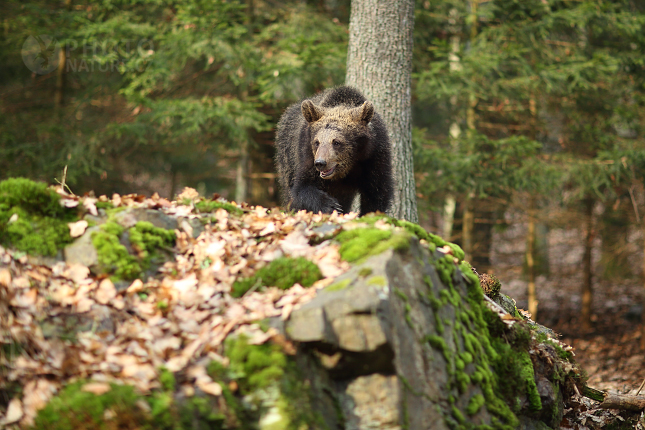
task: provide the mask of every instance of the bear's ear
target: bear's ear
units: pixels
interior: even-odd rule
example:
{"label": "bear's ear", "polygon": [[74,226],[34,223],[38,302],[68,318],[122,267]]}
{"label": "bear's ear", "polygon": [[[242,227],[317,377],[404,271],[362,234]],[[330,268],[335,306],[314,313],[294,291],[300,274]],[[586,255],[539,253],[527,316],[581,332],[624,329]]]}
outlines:
{"label": "bear's ear", "polygon": [[365,101],[362,105],[358,107],[353,109],[353,115],[356,120],[364,122],[366,124],[370,122],[372,118],[374,113],[374,109],[373,104],[369,101]]}
{"label": "bear's ear", "polygon": [[323,115],[323,110],[319,107],[314,104],[311,100],[304,100],[301,105],[302,113],[307,122],[312,123],[318,121]]}

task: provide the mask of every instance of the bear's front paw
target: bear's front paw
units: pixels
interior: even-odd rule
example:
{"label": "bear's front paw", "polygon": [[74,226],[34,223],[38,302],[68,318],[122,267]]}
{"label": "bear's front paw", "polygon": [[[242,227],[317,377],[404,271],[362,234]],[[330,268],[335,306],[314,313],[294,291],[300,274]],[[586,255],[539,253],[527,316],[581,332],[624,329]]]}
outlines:
{"label": "bear's front paw", "polygon": [[324,213],[329,213],[331,214],[334,210],[341,214],[343,213],[343,209],[339,202],[334,198],[327,195],[323,202],[321,211]]}

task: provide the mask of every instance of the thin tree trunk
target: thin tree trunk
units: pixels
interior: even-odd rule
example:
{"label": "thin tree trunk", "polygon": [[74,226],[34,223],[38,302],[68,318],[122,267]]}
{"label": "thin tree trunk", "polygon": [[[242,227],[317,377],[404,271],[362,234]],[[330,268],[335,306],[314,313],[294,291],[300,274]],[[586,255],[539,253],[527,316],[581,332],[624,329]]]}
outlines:
{"label": "thin tree trunk", "polygon": [[593,302],[592,279],[592,249],[594,236],[593,225],[593,216],[594,200],[590,198],[585,200],[586,230],[585,247],[583,257],[583,282],[581,296],[582,294],[582,302],[581,317],[583,328],[587,330],[591,328],[591,318]]}
{"label": "thin tree trunk", "polygon": [[[453,30],[454,34],[450,37],[451,51],[449,58],[450,70],[452,72],[460,71],[462,68],[459,55],[461,39],[458,33],[458,27],[456,26],[458,13],[457,9],[451,9],[449,21],[452,26],[454,26]],[[453,194],[449,194],[445,199],[442,221],[443,221],[442,230],[443,238],[450,241],[454,224],[454,218],[456,207],[456,199]],[[451,149],[456,150],[459,144],[458,140],[461,134],[461,129],[458,117],[450,124]],[[457,96],[452,96],[450,102],[455,113],[458,101]]]}
{"label": "thin tree trunk", "polygon": [[65,82],[66,60],[66,47],[63,45],[59,51],[59,64],[57,72],[57,76],[55,93],[54,102],[55,110],[60,112],[60,108],[62,107],[63,103]]}
{"label": "thin tree trunk", "polygon": [[535,257],[534,259],[535,251],[535,202],[532,200],[530,204],[529,215],[527,238],[526,258],[528,281],[528,309],[532,316],[532,320],[537,320],[538,308],[538,303],[536,294],[535,277]]}
{"label": "thin tree trunk", "polygon": [[473,255],[473,239],[474,217],[474,213],[471,207],[473,200],[471,196],[467,196],[464,205],[463,215],[462,236],[462,242],[463,248],[465,255],[464,259],[469,262],[472,261]]}
{"label": "thin tree trunk", "polygon": [[244,142],[240,147],[240,151],[236,173],[236,179],[235,200],[238,204],[246,201],[248,188],[247,183],[247,179],[249,175],[248,167],[249,163],[249,158],[248,143]]}
{"label": "thin tree trunk", "polygon": [[641,220],[642,224],[643,248],[643,285],[644,289],[643,293],[643,304],[642,302],[643,310],[642,315],[641,330],[641,338],[640,343],[641,351],[645,351],[645,216],[643,216]]}
{"label": "thin tree trunk", "polygon": [[[474,223],[473,200],[473,196],[469,193],[466,197],[464,204],[462,232],[463,249],[465,253],[465,259],[472,262],[474,244],[473,235]],[[472,137],[473,133],[476,129],[476,120],[475,107],[477,104],[477,99],[474,93],[469,94],[468,106],[466,114],[466,119],[468,131],[467,132],[468,137]],[[477,12],[478,0],[472,0],[470,3],[470,18],[472,23],[470,31],[470,39],[471,45],[477,34]]]}
{"label": "thin tree trunk", "polygon": [[414,0],[383,1],[375,0],[352,0],[351,6],[346,84],[358,88],[371,101],[387,125],[393,151],[393,171],[396,184],[393,202],[389,211],[390,215],[414,222],[418,222],[412,148],[411,117],[411,82],[412,48],[414,17]]}

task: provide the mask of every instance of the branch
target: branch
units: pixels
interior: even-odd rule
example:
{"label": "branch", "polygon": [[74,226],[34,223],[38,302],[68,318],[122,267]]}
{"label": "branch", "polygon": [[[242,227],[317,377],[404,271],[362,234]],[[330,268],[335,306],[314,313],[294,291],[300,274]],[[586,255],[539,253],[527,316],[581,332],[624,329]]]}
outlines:
{"label": "branch", "polygon": [[645,396],[624,395],[610,394],[606,394],[604,401],[600,404],[600,408],[607,409],[618,409],[632,411],[640,411],[645,409]]}
{"label": "branch", "polygon": [[625,395],[611,394],[591,388],[592,387],[584,386],[582,395],[586,397],[602,403],[598,406],[603,409],[616,409],[632,411],[641,411],[645,409],[645,396],[635,395]]}

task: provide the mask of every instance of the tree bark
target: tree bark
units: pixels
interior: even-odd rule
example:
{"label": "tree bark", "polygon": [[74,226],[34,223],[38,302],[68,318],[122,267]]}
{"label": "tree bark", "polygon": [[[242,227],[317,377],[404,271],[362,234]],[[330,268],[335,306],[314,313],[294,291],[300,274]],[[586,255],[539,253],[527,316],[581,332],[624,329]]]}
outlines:
{"label": "tree bark", "polygon": [[57,71],[57,75],[55,95],[54,102],[55,110],[59,112],[63,104],[65,82],[66,62],[66,46],[62,45],[59,51],[59,66]]}
{"label": "tree bark", "polygon": [[585,245],[583,257],[583,273],[582,298],[582,303],[581,316],[583,328],[587,329],[591,329],[591,318],[593,302],[592,279],[592,251],[594,235],[593,226],[593,216],[594,200],[590,198],[584,201],[586,220],[586,232]]}
{"label": "tree bark", "polygon": [[[450,39],[451,47],[451,52],[449,57],[450,71],[453,72],[460,71],[462,68],[459,55],[461,39],[458,33],[457,21],[456,18],[458,14],[457,9],[451,9],[449,21],[454,28],[451,28],[455,34],[451,35]],[[444,239],[450,241],[454,224],[454,219],[456,207],[456,199],[453,194],[449,194],[445,200],[442,221],[442,233]],[[450,141],[452,150],[457,150],[459,143],[459,138],[461,134],[461,128],[459,122],[459,115],[455,114],[456,116],[450,126]],[[457,95],[451,97],[450,102],[455,113],[458,101]]]}
{"label": "tree bark", "polygon": [[474,218],[474,213],[471,207],[473,200],[471,196],[467,196],[464,205],[463,215],[462,236],[462,244],[465,255],[464,260],[468,261],[472,261],[473,255],[473,240]]}
{"label": "tree bark", "polygon": [[414,1],[410,0],[383,1],[375,0],[353,0],[351,4],[346,84],[358,88],[374,105],[376,110],[383,118],[388,128],[393,151],[393,171],[396,184],[393,202],[388,212],[392,216],[414,222],[418,222],[412,148],[411,117],[411,84],[412,48],[414,17]]}
{"label": "tree bark", "polygon": [[537,321],[538,303],[536,294],[535,279],[535,260],[534,256],[535,252],[535,203],[532,201],[530,205],[527,238],[526,258],[528,281],[528,309],[531,314],[534,321]]}
{"label": "tree bark", "polygon": [[249,168],[248,170],[249,160],[248,142],[244,142],[240,147],[240,151],[236,173],[236,178],[235,201],[239,204],[247,200],[248,185],[247,180],[248,182]]}
{"label": "tree bark", "polygon": [[[643,285],[644,289],[643,300],[642,307],[643,305],[643,314],[645,314],[645,217],[644,215],[641,221],[642,223],[643,249],[644,253],[643,258]],[[641,351],[645,351],[645,318],[642,318],[641,327],[641,334],[640,345]]]}

